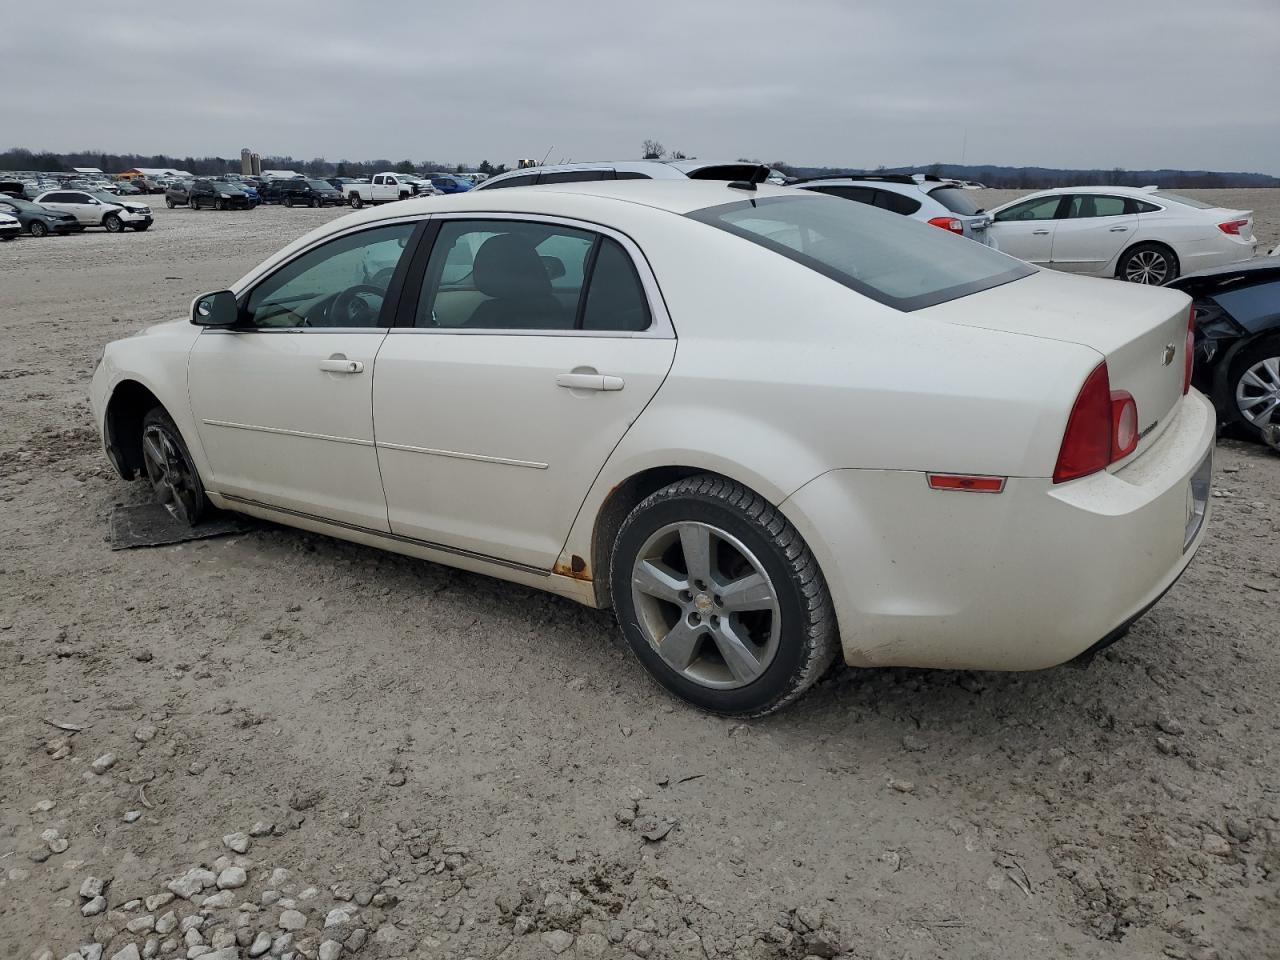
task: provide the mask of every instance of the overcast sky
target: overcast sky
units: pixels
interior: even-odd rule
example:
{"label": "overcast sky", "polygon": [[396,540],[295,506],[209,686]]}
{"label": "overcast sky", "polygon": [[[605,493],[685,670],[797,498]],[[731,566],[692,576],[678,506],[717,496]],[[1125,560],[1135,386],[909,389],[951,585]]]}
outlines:
{"label": "overcast sky", "polygon": [[506,162],[549,154],[550,161],[637,157],[646,137],[693,156],[868,167],[939,161],[1065,167],[1202,168],[1280,173],[1280,0],[967,0],[637,0],[523,0],[519,2],[352,0],[162,0],[144,3],[63,0],[3,4],[7,41],[0,73],[0,146],[237,157],[241,147],[301,158]]}

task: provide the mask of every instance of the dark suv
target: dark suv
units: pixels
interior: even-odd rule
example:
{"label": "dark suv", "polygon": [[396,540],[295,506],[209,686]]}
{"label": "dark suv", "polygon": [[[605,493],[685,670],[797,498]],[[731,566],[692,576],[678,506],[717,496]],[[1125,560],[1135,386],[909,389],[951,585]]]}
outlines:
{"label": "dark suv", "polygon": [[261,193],[263,203],[281,203],[288,207],[299,205],[317,207],[332,205],[344,205],[346,201],[342,193],[323,180],[294,179],[270,181]]}

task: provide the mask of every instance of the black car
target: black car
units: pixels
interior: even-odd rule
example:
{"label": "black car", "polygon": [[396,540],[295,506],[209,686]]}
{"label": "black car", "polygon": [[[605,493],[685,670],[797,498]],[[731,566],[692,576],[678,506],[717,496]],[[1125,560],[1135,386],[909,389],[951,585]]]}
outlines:
{"label": "black car", "polygon": [[14,196],[23,196],[25,184],[23,182],[16,180],[0,179],[0,194]]}
{"label": "black car", "polygon": [[25,199],[5,195],[0,197],[0,212],[16,217],[19,221],[23,230],[33,237],[44,237],[50,234],[63,235],[82,231],[83,227],[73,214],[51,209]]}
{"label": "black car", "polygon": [[191,209],[211,208],[219,210],[234,209],[248,209],[252,206],[246,193],[238,187],[229,182],[198,178],[193,181],[187,191],[187,202]]}
{"label": "black car", "polygon": [[330,205],[344,205],[346,201],[342,193],[323,180],[292,179],[270,181],[260,193],[263,203],[280,203],[289,207],[300,205],[315,207]]}
{"label": "black car", "polygon": [[1183,275],[1167,284],[1192,296],[1196,312],[1194,385],[1213,400],[1221,424],[1237,426],[1255,437],[1264,437],[1266,428],[1280,426],[1280,257],[1266,257]]}

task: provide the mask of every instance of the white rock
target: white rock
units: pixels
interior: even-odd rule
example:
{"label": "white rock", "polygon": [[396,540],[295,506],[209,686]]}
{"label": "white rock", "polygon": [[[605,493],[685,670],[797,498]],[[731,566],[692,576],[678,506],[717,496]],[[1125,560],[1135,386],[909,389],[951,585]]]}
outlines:
{"label": "white rock", "polygon": [[226,948],[213,952],[207,952],[203,954],[204,960],[239,960],[240,957],[238,947],[232,947]]}
{"label": "white rock", "polygon": [[102,913],[107,908],[107,903],[104,896],[98,895],[91,899],[81,907],[81,912],[82,916],[87,917],[95,916]]}
{"label": "white rock", "polygon": [[87,876],[83,882],[79,890],[80,896],[85,899],[91,899],[102,894],[103,888],[103,880],[92,876]]}
{"label": "white rock", "polygon": [[313,886],[305,889],[300,893],[298,895],[298,899],[304,901],[312,899],[319,895],[320,892],[318,888]]}
{"label": "white rock", "polygon": [[33,808],[33,812],[48,812],[56,806],[56,801],[51,799],[44,799],[36,803]]}
{"label": "white rock", "polygon": [[[107,753],[100,756],[93,761],[91,765],[91,769],[95,774],[100,775],[104,774],[112,768],[116,764],[117,760],[114,754]],[[135,947],[133,952],[137,952]],[[111,960],[115,960],[114,956]]]}
{"label": "white rock", "polygon": [[559,954],[564,953],[574,943],[574,935],[565,930],[552,930],[542,933],[541,938],[542,942],[554,953]]}
{"label": "white rock", "polygon": [[224,890],[237,889],[245,885],[247,881],[246,871],[239,867],[233,866],[225,869],[217,876],[217,885],[220,890]]}
{"label": "white rock", "polygon": [[252,958],[258,957],[270,950],[272,943],[272,937],[267,931],[260,931],[253,940],[248,949],[248,956]]}
{"label": "white rock", "polygon": [[326,940],[321,943],[318,954],[318,960],[337,960],[341,955],[343,948],[340,942],[333,940]]}
{"label": "white rock", "polygon": [[198,929],[192,928],[186,930],[184,936],[184,942],[187,947],[203,944],[204,939],[201,933]]}
{"label": "white rock", "polygon": [[68,955],[62,960],[83,960],[83,955],[79,952],[75,952]]}
{"label": "white rock", "polygon": [[249,832],[250,836],[256,838],[270,835],[274,828],[274,824],[264,821],[258,821],[254,823]]}
{"label": "white rock", "polygon": [[250,841],[248,835],[243,832],[237,832],[226,835],[222,838],[225,846],[236,853],[243,854],[247,853]]}
{"label": "white rock", "polygon": [[212,871],[199,867],[195,867],[166,885],[167,890],[185,899],[190,900],[205,888],[216,886],[216,876]]}
{"label": "white rock", "polygon": [[283,930],[290,931],[294,931],[302,929],[306,926],[307,920],[304,914],[294,909],[284,910],[279,919],[278,926]]}
{"label": "white rock", "polygon": [[208,955],[212,956],[212,948],[204,944],[200,944],[189,947],[186,954],[188,960],[194,960],[199,957]]}
{"label": "white rock", "polygon": [[231,929],[226,927],[221,927],[212,932],[209,942],[211,947],[215,950],[220,950],[237,944],[235,932]]}
{"label": "white rock", "polygon": [[234,905],[236,898],[233,890],[224,890],[218,893],[208,896],[201,901],[201,909],[221,909]]}
{"label": "white rock", "polygon": [[325,919],[324,926],[329,927],[345,924],[350,921],[355,910],[354,905],[336,907],[329,911]]}
{"label": "white rock", "polygon": [[135,944],[130,943],[121,950],[112,956],[110,960],[141,960],[138,948]]}
{"label": "white rock", "polygon": [[198,930],[203,926],[205,918],[199,915],[192,915],[184,918],[180,921],[179,930],[184,934],[192,930]]}
{"label": "white rock", "polygon": [[132,810],[126,812],[122,817],[123,822],[130,824],[137,822],[142,816],[141,812],[136,810]]}
{"label": "white rock", "polygon": [[101,944],[95,943],[81,946],[80,953],[84,960],[101,960],[104,948]]}
{"label": "white rock", "polygon": [[162,907],[174,900],[174,895],[167,892],[146,897],[144,901],[147,910],[153,913]]}
{"label": "white rock", "polygon": [[270,876],[269,883],[271,887],[279,889],[287,883],[290,877],[290,872],[284,868],[274,868]]}
{"label": "white rock", "polygon": [[154,929],[155,921],[153,915],[142,915],[129,921],[126,927],[128,931],[135,934],[149,932]]}
{"label": "white rock", "polygon": [[[155,931],[162,936],[169,934],[178,926],[178,920],[175,912],[170,910],[157,919],[155,925]],[[148,906],[149,904],[153,898],[148,898]]]}

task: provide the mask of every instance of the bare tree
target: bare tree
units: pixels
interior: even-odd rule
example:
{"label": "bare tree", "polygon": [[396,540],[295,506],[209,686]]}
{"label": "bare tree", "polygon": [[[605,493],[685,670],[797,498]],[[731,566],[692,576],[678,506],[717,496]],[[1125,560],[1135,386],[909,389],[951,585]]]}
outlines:
{"label": "bare tree", "polygon": [[661,159],[666,153],[664,146],[659,141],[652,139],[646,139],[643,143],[643,159]]}
{"label": "bare tree", "polygon": [[673,160],[682,160],[688,158],[687,154],[680,150],[672,150],[670,155]]}

